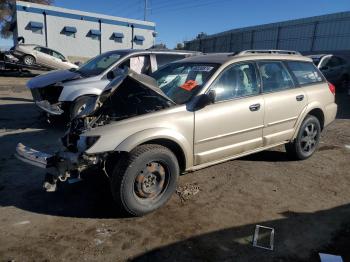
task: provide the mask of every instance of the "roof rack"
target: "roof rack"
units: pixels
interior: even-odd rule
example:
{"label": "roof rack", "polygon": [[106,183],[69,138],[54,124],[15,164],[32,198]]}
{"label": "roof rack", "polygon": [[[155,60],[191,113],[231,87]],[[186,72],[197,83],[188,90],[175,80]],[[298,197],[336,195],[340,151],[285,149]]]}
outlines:
{"label": "roof rack", "polygon": [[266,54],[264,53],[271,54],[279,54],[296,55],[301,55],[301,53],[297,51],[287,50],[243,50],[245,51],[241,51],[238,55],[251,54]]}

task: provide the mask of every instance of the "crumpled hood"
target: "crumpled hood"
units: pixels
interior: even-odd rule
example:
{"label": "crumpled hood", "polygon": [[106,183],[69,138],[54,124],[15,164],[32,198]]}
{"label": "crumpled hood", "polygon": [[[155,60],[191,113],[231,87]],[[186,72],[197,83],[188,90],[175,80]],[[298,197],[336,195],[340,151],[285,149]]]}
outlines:
{"label": "crumpled hood", "polygon": [[155,93],[169,101],[170,103],[175,104],[159,87],[155,79],[147,75],[141,74],[139,74],[134,71],[130,69],[129,69],[122,73],[121,73],[111,81],[109,85],[104,89],[103,93],[100,97],[100,99],[105,95],[103,94],[109,93],[108,96],[109,96],[113,95],[126,78],[130,78],[139,83],[142,84],[143,87],[151,90]]}
{"label": "crumpled hood", "polygon": [[27,82],[27,87],[30,89],[37,88],[41,88],[50,85],[58,83],[77,79],[81,78],[80,74],[76,72],[67,70],[56,70],[43,75],[40,75],[33,78]]}

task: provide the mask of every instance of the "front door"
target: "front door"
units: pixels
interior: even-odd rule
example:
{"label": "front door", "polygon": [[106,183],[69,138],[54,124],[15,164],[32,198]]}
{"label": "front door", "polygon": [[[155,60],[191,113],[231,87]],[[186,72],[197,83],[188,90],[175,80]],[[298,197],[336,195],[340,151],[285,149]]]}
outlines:
{"label": "front door", "polygon": [[264,111],[264,99],[260,92],[260,87],[256,72],[256,66],[252,63],[241,63],[228,66],[214,82],[209,90],[215,90],[216,96],[215,103],[195,112],[195,126],[194,151],[195,165],[198,165],[221,160],[253,150],[262,146],[262,134]]}

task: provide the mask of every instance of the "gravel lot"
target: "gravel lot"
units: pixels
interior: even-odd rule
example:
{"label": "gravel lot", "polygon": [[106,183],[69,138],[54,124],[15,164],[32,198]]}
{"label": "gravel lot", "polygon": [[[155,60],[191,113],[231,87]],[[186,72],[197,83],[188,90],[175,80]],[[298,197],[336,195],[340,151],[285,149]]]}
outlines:
{"label": "gravel lot", "polygon": [[[311,158],[305,161],[289,161],[281,147],[208,168],[182,176],[178,184],[185,188],[195,188],[196,195],[183,197],[175,194],[167,205],[154,213],[141,218],[122,218],[113,205],[107,181],[102,175],[93,173],[83,182],[72,185],[62,185],[58,193],[44,193],[41,188],[45,171],[22,163],[12,155],[18,141],[43,151],[53,152],[59,144],[58,140],[65,129],[51,126],[45,122],[24,86],[28,78],[12,77],[0,77],[0,261],[102,261],[122,261],[127,260],[146,261],[318,261],[317,253],[322,251],[340,253],[345,261],[350,261],[348,245],[350,239],[349,227],[343,226],[350,222],[350,98],[340,93],[337,98],[340,107],[338,119],[324,132],[319,151]],[[271,251],[252,247],[251,242],[256,224],[275,227],[275,250]]]}

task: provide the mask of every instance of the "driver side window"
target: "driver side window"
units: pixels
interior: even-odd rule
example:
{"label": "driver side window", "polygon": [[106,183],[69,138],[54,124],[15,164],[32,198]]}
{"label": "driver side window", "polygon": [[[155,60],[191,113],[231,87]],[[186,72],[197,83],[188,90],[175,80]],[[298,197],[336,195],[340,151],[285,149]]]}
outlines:
{"label": "driver side window", "polygon": [[243,63],[230,66],[217,78],[210,89],[215,91],[216,95],[215,100],[216,102],[223,101],[246,96],[256,95],[260,92],[258,83],[257,79],[256,70],[254,64],[250,63]]}

